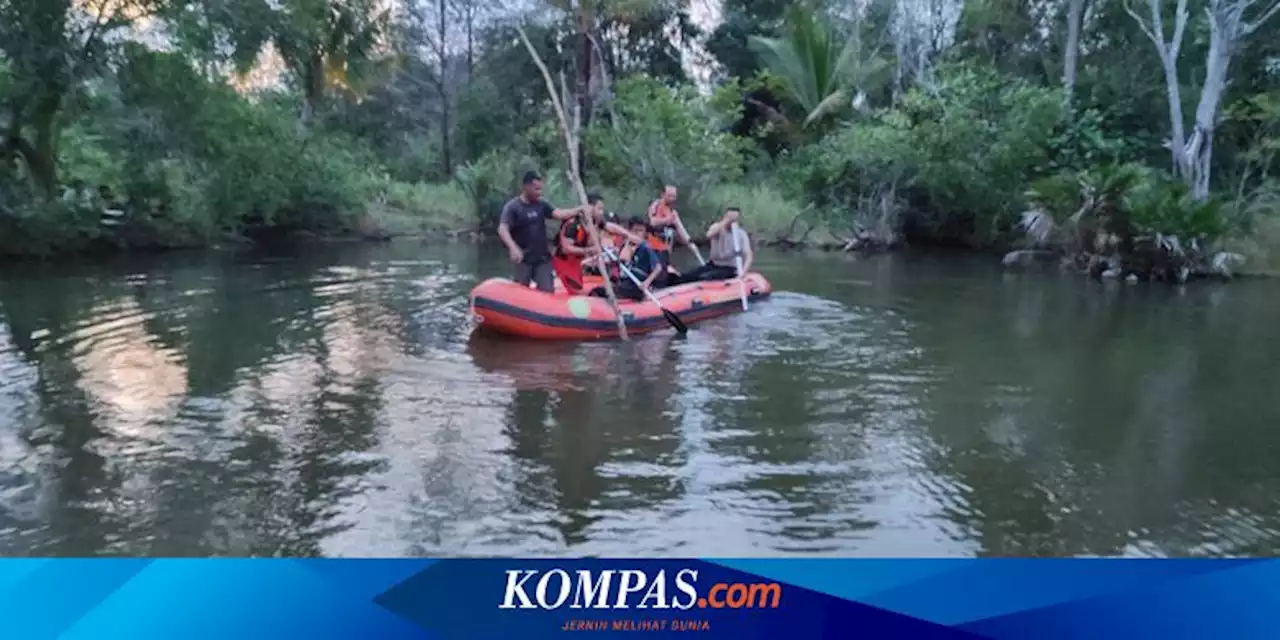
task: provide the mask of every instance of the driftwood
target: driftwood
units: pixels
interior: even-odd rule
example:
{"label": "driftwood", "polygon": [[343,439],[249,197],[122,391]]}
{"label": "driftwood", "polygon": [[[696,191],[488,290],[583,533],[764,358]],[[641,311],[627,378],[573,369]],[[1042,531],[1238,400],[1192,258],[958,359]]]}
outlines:
{"label": "driftwood", "polygon": [[[561,126],[569,161],[567,173],[584,207],[588,205],[586,191],[577,172],[578,160],[576,135],[569,125],[568,119],[551,74],[532,44],[522,26],[517,24],[517,30],[533,61],[542,74],[553,106]],[[628,340],[626,325],[610,280],[605,269],[601,270],[607,277],[602,278],[609,303],[614,313],[621,339]],[[595,224],[585,209],[580,213],[580,223],[587,230],[591,242],[598,254],[603,255],[603,247]]]}

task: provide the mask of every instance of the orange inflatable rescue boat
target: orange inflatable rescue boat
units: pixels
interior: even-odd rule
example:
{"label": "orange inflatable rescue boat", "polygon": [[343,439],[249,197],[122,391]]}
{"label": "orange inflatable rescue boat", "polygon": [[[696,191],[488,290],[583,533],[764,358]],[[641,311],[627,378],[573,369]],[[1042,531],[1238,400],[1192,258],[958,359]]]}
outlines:
{"label": "orange inflatable rescue boat", "polygon": [[[482,329],[526,338],[552,340],[591,340],[618,337],[618,326],[607,297],[571,295],[556,278],[556,293],[544,293],[532,287],[522,286],[507,278],[491,278],[476,286],[471,293],[471,313]],[[687,325],[742,310],[740,283],[738,279],[693,282],[654,290],[655,296]],[[671,328],[659,307],[646,297],[642,302],[619,298],[619,308],[624,317],[628,334],[639,334]],[[771,284],[759,273],[747,273],[746,281],[749,304],[771,295]],[[587,292],[603,284],[598,276],[588,276],[584,283]]]}

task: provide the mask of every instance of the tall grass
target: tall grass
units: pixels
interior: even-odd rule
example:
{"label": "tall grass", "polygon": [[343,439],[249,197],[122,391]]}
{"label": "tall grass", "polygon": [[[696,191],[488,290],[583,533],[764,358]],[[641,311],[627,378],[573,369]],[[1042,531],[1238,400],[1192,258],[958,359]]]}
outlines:
{"label": "tall grass", "polygon": [[[756,235],[770,238],[787,236],[793,221],[805,209],[802,205],[787,198],[776,188],[768,184],[725,184],[715,186],[705,191],[690,210],[689,221],[704,227],[720,217],[728,206],[736,206],[742,210],[743,226]],[[804,224],[798,224],[797,229],[803,229]],[[695,234],[699,232],[690,229],[690,233]]]}

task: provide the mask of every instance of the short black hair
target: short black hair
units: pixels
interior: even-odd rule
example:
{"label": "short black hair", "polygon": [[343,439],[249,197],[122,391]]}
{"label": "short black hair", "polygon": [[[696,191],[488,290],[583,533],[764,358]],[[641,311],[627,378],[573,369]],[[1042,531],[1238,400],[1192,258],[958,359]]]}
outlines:
{"label": "short black hair", "polygon": [[637,216],[633,216],[628,219],[627,224],[628,228],[636,226],[642,226],[648,229],[648,222],[643,217]]}
{"label": "short black hair", "polygon": [[542,176],[535,170],[528,170],[523,176],[522,180],[522,184],[527,185],[533,182],[542,180]]}
{"label": "short black hair", "polygon": [[736,206],[729,206],[725,208],[726,213],[731,211],[736,212],[740,214],[742,213],[740,208]]}
{"label": "short black hair", "polygon": [[591,205],[597,204],[603,200],[603,196],[598,192],[593,191],[587,194],[587,203]]}

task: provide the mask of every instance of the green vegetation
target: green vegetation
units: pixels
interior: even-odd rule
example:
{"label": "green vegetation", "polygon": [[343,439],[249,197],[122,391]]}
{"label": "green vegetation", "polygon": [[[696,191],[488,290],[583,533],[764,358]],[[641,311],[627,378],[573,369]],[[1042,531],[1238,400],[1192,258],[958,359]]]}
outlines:
{"label": "green vegetation", "polygon": [[[759,238],[784,242],[835,242],[848,248],[932,243],[1056,256],[1095,274],[1176,280],[1239,266],[1262,271],[1280,265],[1280,26],[1275,0],[1068,0],[1040,3],[981,0],[780,3],[775,0],[722,0],[722,22],[707,32],[692,23],[689,4],[671,1],[546,3],[524,16],[474,0],[0,0],[0,255],[52,255],[101,249],[194,246],[297,232],[376,235],[491,229],[523,170],[537,166],[548,176],[547,197],[557,204],[571,202],[562,146],[541,78],[514,31],[521,22],[562,85],[579,127],[583,173],[619,213],[639,213],[666,182],[680,187],[682,212],[695,229],[732,203],[746,208]],[[693,68],[713,71],[711,86],[699,88],[689,75]]]}

